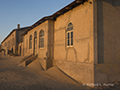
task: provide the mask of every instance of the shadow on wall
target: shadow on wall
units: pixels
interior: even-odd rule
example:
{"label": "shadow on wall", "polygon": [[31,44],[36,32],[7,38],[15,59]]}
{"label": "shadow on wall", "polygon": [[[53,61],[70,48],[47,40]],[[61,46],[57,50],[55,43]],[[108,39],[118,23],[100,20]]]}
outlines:
{"label": "shadow on wall", "polygon": [[10,50],[8,50],[8,54],[13,54],[13,48]]}
{"label": "shadow on wall", "polygon": [[[119,27],[120,21],[119,23],[120,19],[120,16],[119,18],[120,13],[120,0],[100,0],[96,2],[98,2],[97,15],[98,13],[97,17],[97,21],[98,37],[98,63],[110,62],[110,61],[114,62],[115,61],[118,61],[119,57],[120,58],[118,54],[120,50],[119,46],[118,48],[119,44],[120,44],[118,39],[120,38],[120,30],[119,32],[120,26]],[[115,6],[119,6],[119,7],[115,7]],[[114,59],[114,61],[112,60]],[[109,61],[107,61],[108,59]]]}
{"label": "shadow on wall", "polygon": [[118,0],[103,0],[103,1],[108,3],[112,5],[113,6],[120,6],[120,1]]}
{"label": "shadow on wall", "polygon": [[104,34],[103,21],[103,6],[102,1],[99,1],[98,5],[97,6],[99,7],[97,11],[98,15],[99,13],[97,20],[98,18],[98,23],[97,21],[98,25],[97,29],[98,31],[98,63],[103,63],[104,61]]}
{"label": "shadow on wall", "polygon": [[[52,61],[51,56],[50,58],[47,51],[46,54],[46,58],[43,59],[46,59],[46,69],[48,69],[52,67],[53,65],[53,59]],[[49,52],[49,54],[50,54],[50,53]]]}
{"label": "shadow on wall", "polygon": [[[116,6],[120,6],[120,0],[114,0],[116,2],[114,3],[113,4],[113,0],[101,0],[96,1],[98,2],[97,7],[98,5],[97,12],[97,20],[98,38],[98,64],[97,63],[94,68],[95,70],[95,82],[98,83],[107,83],[111,82],[120,81],[120,50],[120,46],[119,48],[120,42],[119,43],[120,35],[120,16],[119,18],[120,12],[120,7],[114,7]],[[118,4],[115,3],[118,2]],[[99,64],[99,63],[103,63],[101,64]],[[115,6],[112,5],[114,4]]]}

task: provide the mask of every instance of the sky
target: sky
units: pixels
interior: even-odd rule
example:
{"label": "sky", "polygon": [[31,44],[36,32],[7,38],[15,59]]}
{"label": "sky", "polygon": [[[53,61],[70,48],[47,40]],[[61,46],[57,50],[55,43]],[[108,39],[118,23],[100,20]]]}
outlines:
{"label": "sky", "polygon": [[67,5],[74,1],[75,0],[0,0],[0,43],[2,42],[13,29],[17,28],[17,24],[20,24],[20,27],[25,27],[33,25],[33,24],[42,18],[46,16],[47,16],[51,15]]}

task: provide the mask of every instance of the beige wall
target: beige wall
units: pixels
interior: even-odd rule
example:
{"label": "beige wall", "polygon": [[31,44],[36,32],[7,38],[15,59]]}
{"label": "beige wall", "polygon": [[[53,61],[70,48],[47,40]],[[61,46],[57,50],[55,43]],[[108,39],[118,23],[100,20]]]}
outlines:
{"label": "beige wall", "polygon": [[[34,50],[34,33],[36,30],[37,34],[37,53],[39,54],[39,58],[45,58],[46,57],[47,47],[47,38],[48,36],[47,35],[48,31],[47,33],[48,29],[48,21],[47,21],[43,23],[29,31],[28,34],[24,35],[24,52],[27,52],[23,54],[26,55],[28,55],[33,54]],[[40,49],[39,47],[39,32],[42,30],[44,30],[45,34],[45,39],[44,42],[45,40],[44,44],[44,48]],[[29,38],[31,34],[32,36],[32,49],[29,49]],[[41,50],[41,52],[39,52],[39,50]],[[43,52],[46,52],[44,53],[40,53]]]}
{"label": "beige wall", "polygon": [[14,31],[2,44],[2,49],[5,49],[5,54],[7,55],[8,54],[8,50],[11,50],[13,47],[13,53],[15,53],[16,40],[16,31]]}
{"label": "beige wall", "polygon": [[[57,18],[54,25],[55,25],[54,36],[54,61],[57,66],[66,73],[76,80],[83,83],[93,83],[94,81],[93,77],[94,70],[93,72],[94,59],[93,54],[94,56],[93,47],[94,47],[93,44],[94,43],[93,40],[93,1],[91,0],[92,4],[88,3],[90,2],[84,2],[86,3],[82,4],[66,13],[62,15]],[[74,23],[73,24],[73,47],[67,47],[66,44],[66,32],[67,24],[70,22]]]}
{"label": "beige wall", "polygon": [[23,46],[23,42],[21,42],[18,46],[18,55],[24,56],[23,55],[23,49],[24,51]]}
{"label": "beige wall", "polygon": [[95,82],[109,82],[120,81],[120,46],[119,48],[120,44],[120,0],[99,0],[97,1],[98,3],[97,15],[98,37],[98,64],[95,65]]}
{"label": "beige wall", "polygon": [[28,39],[29,41],[27,33],[25,36],[24,34],[23,45],[23,55],[27,56],[28,55],[31,53],[32,54],[31,50],[29,53],[28,49],[29,51]]}
{"label": "beige wall", "polygon": [[[50,64],[51,62],[50,61],[52,57],[51,56],[52,52],[51,54],[51,48],[47,48],[50,47],[54,46],[53,45],[52,42],[53,44],[52,40],[49,39],[53,37],[50,37],[50,35],[53,35],[52,32],[53,34],[52,30],[53,32],[53,28],[52,24],[53,26],[53,21],[50,21],[48,20],[46,21],[34,28],[27,33],[29,34],[24,35],[24,55],[29,55],[34,54],[34,33],[36,30],[37,34],[37,52],[39,60],[44,69],[48,69],[47,68],[52,66]],[[40,48],[39,45],[39,34],[41,30],[44,30],[44,48]],[[32,36],[32,49],[29,49],[29,38],[31,34]],[[48,62],[49,62],[50,62],[49,64]]]}
{"label": "beige wall", "polygon": [[[37,49],[38,59],[40,63],[45,70],[52,66],[52,63],[55,67],[56,66],[62,70],[64,72],[79,82],[86,83],[102,83],[116,81],[120,80],[120,74],[119,76],[120,70],[120,62],[119,60],[120,58],[119,54],[120,50],[119,46],[120,44],[119,40],[120,36],[119,32],[120,28],[119,26],[120,24],[120,16],[119,18],[120,12],[119,13],[120,7],[120,1],[116,0],[89,0],[89,1],[82,4],[64,14],[57,17],[55,21],[48,20],[37,26],[31,30],[25,35],[24,34],[23,53],[25,55],[29,55],[33,54],[34,50],[34,33],[36,30],[37,34]],[[72,22],[73,26],[73,44],[75,44],[71,47],[67,47],[66,44],[66,29],[69,22]],[[44,30],[44,48],[39,48],[39,34],[40,30]],[[32,36],[32,49],[29,49],[29,38],[31,34]]]}
{"label": "beige wall", "polygon": [[12,50],[13,47],[13,54],[17,55],[19,51],[18,52],[19,46],[19,44],[23,42],[23,36],[20,35],[24,32],[22,31],[24,31],[29,27],[24,27],[26,28],[21,28],[15,29],[10,33],[6,40],[2,43],[3,47],[4,50],[5,48],[6,56],[8,54],[8,50]]}

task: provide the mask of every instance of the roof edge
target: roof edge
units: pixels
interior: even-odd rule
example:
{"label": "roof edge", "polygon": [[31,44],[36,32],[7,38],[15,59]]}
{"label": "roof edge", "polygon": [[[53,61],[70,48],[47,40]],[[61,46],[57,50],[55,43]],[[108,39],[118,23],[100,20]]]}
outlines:
{"label": "roof edge", "polygon": [[24,27],[16,29],[13,29],[7,36],[1,43],[2,44],[13,32],[21,29],[29,28],[30,26],[26,27]]}
{"label": "roof edge", "polygon": [[61,9],[55,13],[50,16],[43,17],[43,18],[39,20],[34,24],[31,26],[29,27],[31,28],[26,29],[21,35],[23,36],[27,34],[28,32],[29,31],[40,24],[46,21],[47,20],[56,20],[56,18],[63,14],[76,7],[81,4],[82,4],[86,1],[88,0],[76,0],[74,1]]}

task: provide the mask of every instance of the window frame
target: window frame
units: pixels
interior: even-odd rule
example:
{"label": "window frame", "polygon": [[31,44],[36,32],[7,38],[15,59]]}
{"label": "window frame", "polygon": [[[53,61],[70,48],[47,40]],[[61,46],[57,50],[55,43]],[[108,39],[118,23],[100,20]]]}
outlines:
{"label": "window frame", "polygon": [[[71,32],[73,34],[73,24],[74,23],[70,22],[67,24],[66,33],[66,47],[73,47],[74,44],[73,37],[75,35],[71,35]],[[70,23],[72,26],[69,26]],[[68,39],[69,41],[69,46],[68,43]],[[69,36],[68,38],[68,34],[69,32]],[[73,43],[71,43],[72,41]],[[72,36],[72,37],[71,38],[71,36]]]}
{"label": "window frame", "polygon": [[[40,49],[44,49],[44,30],[42,30],[44,29],[40,30],[39,35],[39,47]],[[40,40],[43,39],[43,41]],[[42,45],[43,43],[43,47]]]}
{"label": "window frame", "polygon": [[29,49],[32,49],[32,35],[30,35],[29,38]]}

